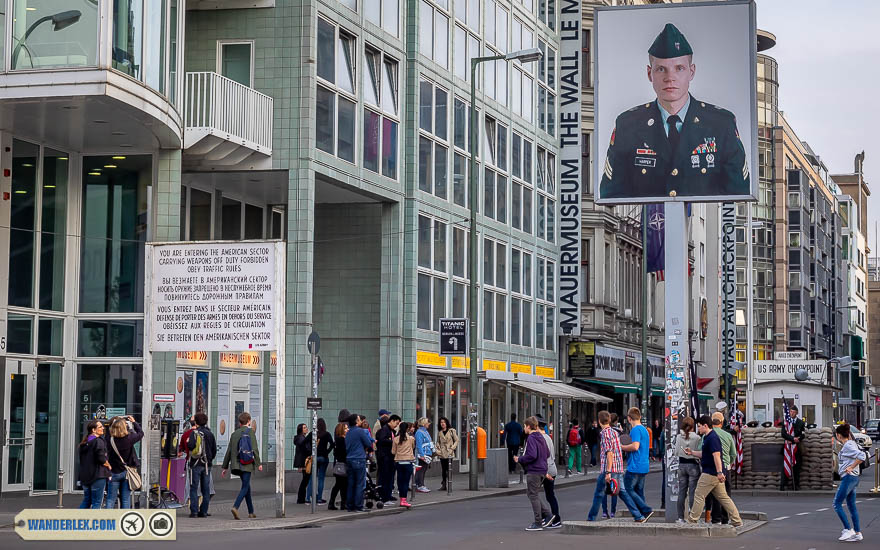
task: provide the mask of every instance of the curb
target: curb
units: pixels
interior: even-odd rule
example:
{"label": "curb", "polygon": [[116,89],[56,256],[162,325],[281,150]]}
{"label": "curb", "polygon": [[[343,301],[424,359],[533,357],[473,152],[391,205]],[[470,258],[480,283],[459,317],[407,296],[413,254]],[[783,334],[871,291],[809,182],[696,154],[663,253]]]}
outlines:
{"label": "curb", "polygon": [[[755,490],[746,489],[738,490],[731,490],[731,496],[769,497],[817,496],[833,497],[836,493],[836,487],[835,489],[819,490],[791,491],[783,491],[765,490],[761,489]],[[880,498],[880,492],[871,492],[871,489],[863,489],[857,491],[857,497],[876,498]]]}
{"label": "curb", "polygon": [[742,516],[762,517],[765,519],[749,519],[743,526],[736,528],[730,525],[683,524],[662,522],[648,523],[623,523],[611,521],[594,522],[584,521],[563,521],[563,535],[621,536],[673,537],[690,538],[734,538],[759,528],[766,524],[766,514],[754,512],[743,512]]}

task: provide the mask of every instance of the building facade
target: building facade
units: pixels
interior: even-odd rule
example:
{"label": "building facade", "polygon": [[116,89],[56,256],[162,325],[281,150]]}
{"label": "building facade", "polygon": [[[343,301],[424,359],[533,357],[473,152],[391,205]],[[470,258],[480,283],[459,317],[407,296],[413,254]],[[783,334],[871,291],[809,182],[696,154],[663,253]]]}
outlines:
{"label": "building facade", "polygon": [[[271,463],[275,455],[275,353],[201,351],[153,354],[152,388],[143,388],[144,244],[150,241],[282,239],[287,243],[286,385],[288,442],[297,423],[309,418],[304,400],[311,390],[307,334],[319,332],[324,373],[320,391],[329,423],[343,407],[371,416],[381,408],[436,421],[444,415],[463,433],[468,411],[467,361],[439,356],[438,318],[468,315],[469,159],[478,158],[479,369],[483,409],[479,420],[498,444],[498,424],[512,412],[557,420],[568,402],[602,398],[549,383],[559,376],[558,241],[559,166],[557,99],[560,78],[558,3],[529,0],[346,0],[342,2],[130,0],[2,0],[0,106],[0,187],[0,241],[9,257],[0,270],[0,314],[6,325],[3,415],[11,430],[4,440],[2,491],[55,491],[58,470],[76,471],[72,450],[89,418],[131,413],[145,422],[149,412],[185,421],[192,412],[207,411],[222,449],[241,410],[251,411],[262,451]],[[504,54],[531,48],[542,50],[540,62],[500,61],[481,65],[477,80],[478,123],[470,126],[470,57]],[[174,395],[172,403],[155,405],[151,394]],[[76,490],[75,476],[66,475],[63,489]],[[469,147],[470,132],[476,133],[477,149]]]}

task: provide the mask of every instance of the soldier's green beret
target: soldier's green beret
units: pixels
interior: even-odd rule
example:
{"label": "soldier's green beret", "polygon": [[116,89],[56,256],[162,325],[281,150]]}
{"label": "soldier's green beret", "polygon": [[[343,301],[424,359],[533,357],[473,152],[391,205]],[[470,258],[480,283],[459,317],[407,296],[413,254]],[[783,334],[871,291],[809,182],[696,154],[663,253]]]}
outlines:
{"label": "soldier's green beret", "polygon": [[666,59],[678,57],[686,55],[692,55],[693,51],[689,43],[683,34],[672,23],[667,23],[662,32],[658,35],[648,51],[651,56],[661,59]]}

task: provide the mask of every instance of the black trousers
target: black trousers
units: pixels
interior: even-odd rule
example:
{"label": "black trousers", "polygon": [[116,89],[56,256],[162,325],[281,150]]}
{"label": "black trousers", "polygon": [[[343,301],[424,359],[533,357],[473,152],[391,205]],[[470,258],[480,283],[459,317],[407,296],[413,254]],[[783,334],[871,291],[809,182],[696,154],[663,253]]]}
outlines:
{"label": "black trousers", "polygon": [[441,465],[442,477],[442,486],[445,487],[447,486],[449,475],[449,471],[451,459],[445,458],[441,458],[440,461]]}
{"label": "black trousers", "polygon": [[508,457],[509,473],[515,473],[517,463],[514,460],[514,456],[517,456],[519,454],[520,444],[512,445],[514,444],[508,444]]}
{"label": "black trousers", "polygon": [[800,475],[803,462],[803,456],[801,450],[801,445],[798,445],[795,455],[795,463],[792,469],[792,476],[790,479],[786,476],[783,465],[780,476],[780,491],[784,490],[790,481],[793,490],[799,490],[800,486]]}
{"label": "black trousers", "polygon": [[545,497],[551,509],[552,514],[555,516],[556,521],[561,521],[561,517],[559,513],[559,507],[557,499],[555,495],[555,479],[551,480],[545,478],[543,481],[543,486],[545,494]]}
{"label": "black trousers", "polygon": [[382,499],[386,501],[391,500],[394,481],[395,465],[393,457],[377,456],[378,482],[380,485],[380,491]]}
{"label": "black trousers", "polygon": [[[311,478],[311,474],[306,474],[303,469],[301,482],[298,489],[297,496],[297,503],[302,504],[306,502],[307,494],[307,489],[309,481]],[[312,497],[308,494],[308,498]]]}
{"label": "black trousers", "polygon": [[346,507],[346,503],[348,480],[347,476],[335,476],[335,483],[331,490],[329,502],[333,504],[338,493],[341,497],[341,502],[339,508],[344,510]]}

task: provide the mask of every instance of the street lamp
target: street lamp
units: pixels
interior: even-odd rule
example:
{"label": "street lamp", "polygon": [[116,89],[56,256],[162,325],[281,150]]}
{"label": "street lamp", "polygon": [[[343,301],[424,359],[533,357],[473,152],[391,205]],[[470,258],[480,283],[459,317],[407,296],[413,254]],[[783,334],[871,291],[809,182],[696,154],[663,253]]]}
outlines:
{"label": "street lamp", "polygon": [[477,283],[478,273],[477,264],[477,215],[478,201],[476,153],[479,130],[476,111],[476,91],[477,69],[480,63],[486,62],[518,60],[522,63],[537,61],[543,56],[539,48],[531,48],[502,55],[471,58],[470,148],[469,184],[470,200],[470,227],[468,260],[470,281],[469,288],[468,309],[470,325],[469,383],[470,401],[469,421],[469,457],[470,461],[469,476],[469,489],[476,492],[479,488],[478,477],[476,430],[479,411],[477,396],[479,392],[477,354],[478,339],[477,306],[478,302]]}
{"label": "street lamp", "polygon": [[[45,16],[37,20],[28,28],[23,36],[19,41],[12,55],[13,63],[17,64],[18,56],[22,48],[27,49],[26,42],[31,33],[42,23],[52,21],[53,31],[56,32],[68,27],[79,21],[82,13],[78,10],[69,10],[52,15]],[[28,52],[31,68],[33,68],[33,60],[29,49]]]}

